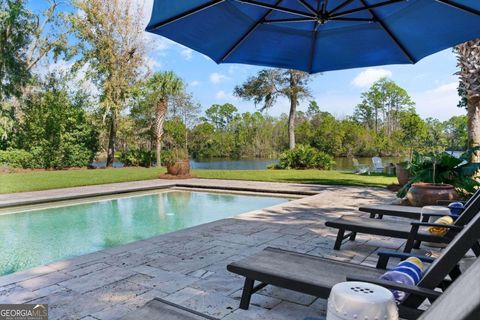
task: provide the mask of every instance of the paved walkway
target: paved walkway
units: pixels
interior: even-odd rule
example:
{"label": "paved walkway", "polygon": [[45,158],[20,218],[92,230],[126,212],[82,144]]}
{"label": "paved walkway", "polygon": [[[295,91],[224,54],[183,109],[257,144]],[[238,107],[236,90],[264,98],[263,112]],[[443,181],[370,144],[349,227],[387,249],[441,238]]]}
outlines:
{"label": "paved walkway", "polygon": [[135,189],[182,184],[197,187],[223,187],[280,192],[297,191],[306,194],[317,194],[283,204],[211,223],[105,250],[21,272],[0,277],[0,303],[49,303],[50,319],[117,319],[126,313],[143,305],[154,297],[160,297],[221,319],[231,320],[258,319],[302,319],[307,316],[324,316],[326,307],[325,300],[273,287],[267,287],[253,296],[251,308],[246,312],[238,308],[243,279],[225,271],[227,264],[259,251],[268,246],[278,247],[360,264],[374,265],[376,261],[376,252],[379,246],[396,249],[402,245],[403,241],[381,237],[358,235],[357,241],[344,245],[341,251],[332,251],[335,231],[324,227],[325,220],[348,214],[359,214],[354,208],[367,203],[390,201],[394,195],[386,190],[374,188],[344,187],[194,179],[181,181],[154,181],[37,192],[0,196],[1,203],[45,200],[60,196],[93,194],[100,191],[109,192],[123,187]]}

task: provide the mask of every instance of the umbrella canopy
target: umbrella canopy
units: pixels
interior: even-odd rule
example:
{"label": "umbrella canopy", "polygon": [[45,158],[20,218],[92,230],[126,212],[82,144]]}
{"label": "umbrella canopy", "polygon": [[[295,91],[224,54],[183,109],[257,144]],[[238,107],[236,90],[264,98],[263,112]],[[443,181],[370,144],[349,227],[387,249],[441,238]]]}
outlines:
{"label": "umbrella canopy", "polygon": [[426,56],[469,40],[480,37],[480,0],[474,0],[199,0],[155,0],[151,20],[146,30],[163,36],[206,55],[218,63],[241,63],[301,70],[311,73],[324,71],[390,64],[408,64],[415,63]]}

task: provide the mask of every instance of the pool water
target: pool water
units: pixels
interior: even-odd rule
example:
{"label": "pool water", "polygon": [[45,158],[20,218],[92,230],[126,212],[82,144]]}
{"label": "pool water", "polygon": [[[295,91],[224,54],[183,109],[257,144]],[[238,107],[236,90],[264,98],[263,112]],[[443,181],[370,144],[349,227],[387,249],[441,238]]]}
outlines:
{"label": "pool water", "polygon": [[169,190],[131,196],[124,196],[77,204],[59,206],[54,204],[24,211],[15,208],[15,213],[0,215],[0,276],[59,260],[125,244],[131,242],[233,216],[238,214],[287,202],[288,198],[279,198],[249,195],[214,193],[177,190]]}

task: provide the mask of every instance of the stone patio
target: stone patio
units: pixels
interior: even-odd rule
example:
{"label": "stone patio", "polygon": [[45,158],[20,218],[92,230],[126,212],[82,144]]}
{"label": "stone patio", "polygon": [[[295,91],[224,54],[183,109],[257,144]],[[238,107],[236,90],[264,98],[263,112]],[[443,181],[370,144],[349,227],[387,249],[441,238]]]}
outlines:
{"label": "stone patio", "polygon": [[[328,219],[350,214],[359,214],[356,208],[367,203],[384,202],[393,199],[393,194],[387,190],[375,188],[304,185],[233,181],[222,181],[194,179],[183,181],[153,182],[121,184],[101,187],[105,191],[133,188],[168,187],[175,185],[194,187],[249,189],[260,191],[302,193],[305,197],[272,207],[247,213],[234,217],[74,258],[0,277],[0,303],[49,303],[50,319],[116,319],[141,306],[154,297],[159,297],[218,318],[227,320],[254,319],[302,319],[307,316],[324,317],[326,305],[325,300],[269,286],[253,296],[252,305],[248,311],[238,309],[243,279],[226,271],[227,264],[257,252],[268,246],[272,246],[355,263],[374,266],[376,262],[376,252],[379,247],[397,249],[401,247],[404,241],[390,238],[358,235],[356,241],[345,244],[340,252],[332,250],[336,232],[325,227],[324,222]],[[78,192],[54,190],[13,195],[0,196],[0,202],[46,200],[67,194],[82,194]],[[82,187],[84,194],[99,192],[99,187]]]}

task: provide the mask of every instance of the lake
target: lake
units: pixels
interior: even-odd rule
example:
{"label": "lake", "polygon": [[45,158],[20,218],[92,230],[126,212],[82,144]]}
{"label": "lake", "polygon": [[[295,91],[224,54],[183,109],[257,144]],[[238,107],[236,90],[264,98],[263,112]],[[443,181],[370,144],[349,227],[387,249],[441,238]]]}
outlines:
{"label": "lake", "polygon": [[[278,160],[274,159],[245,159],[235,160],[221,159],[199,160],[190,159],[190,164],[192,169],[228,170],[265,170],[268,164],[278,163]],[[336,164],[333,169],[336,170],[353,170],[354,168],[352,158],[342,157],[337,157],[335,160]],[[396,163],[404,160],[404,157],[384,157],[382,159],[384,163]],[[361,156],[360,158],[356,158],[360,164],[371,165],[372,161],[370,157],[361,158]]]}
{"label": "lake", "polygon": [[[267,168],[267,165],[271,164],[278,163],[278,159],[242,159],[238,160],[220,159],[214,159],[198,160],[190,159],[190,165],[192,169],[221,170],[263,170]],[[353,170],[354,168],[352,158],[339,157],[335,159],[336,165],[332,168],[335,170]],[[395,163],[405,160],[401,157],[384,157],[382,159],[384,163]],[[373,164],[371,158],[368,157],[364,158],[360,157],[356,158],[360,164],[369,165]],[[99,168],[105,167],[106,161],[99,161],[92,163],[92,167]],[[114,168],[123,168],[123,163],[115,161],[113,165]]]}
{"label": "lake", "polygon": [[[198,160],[190,159],[190,164],[192,169],[223,170],[262,170],[267,168],[267,165],[274,163],[278,163],[278,159],[242,159],[238,160],[224,159],[214,159]],[[333,169],[341,171],[350,171],[354,169],[352,158],[344,157],[336,157],[334,159],[336,163]],[[381,157],[384,164],[401,162],[407,159],[406,157]],[[372,162],[371,157],[357,157],[359,164],[372,166]],[[92,162],[92,166],[98,168],[105,167],[105,161]],[[462,152],[458,151],[448,151],[458,158]],[[113,166],[115,168],[119,168],[123,167],[123,164],[119,162],[115,162]]]}

